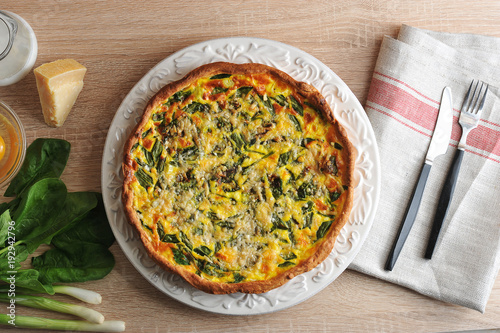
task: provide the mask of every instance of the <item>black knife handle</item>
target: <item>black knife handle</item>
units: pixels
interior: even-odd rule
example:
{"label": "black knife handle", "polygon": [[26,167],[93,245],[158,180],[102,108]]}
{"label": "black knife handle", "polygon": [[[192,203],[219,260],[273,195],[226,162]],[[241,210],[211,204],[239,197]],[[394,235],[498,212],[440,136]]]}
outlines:
{"label": "black knife handle", "polygon": [[392,271],[411,229],[417,215],[420,204],[428,177],[430,172],[431,166],[430,164],[425,163],[423,167],[417,184],[412,195],[411,201],[407,208],[404,219],[399,230],[396,241],[393,246],[386,263],[385,270]]}
{"label": "black knife handle", "polygon": [[450,170],[449,170],[440,196],[436,213],[434,219],[425,255],[425,258],[431,259],[438,239],[443,222],[445,219],[455,189],[458,176],[464,153],[464,150],[458,149],[454,156],[454,158]]}

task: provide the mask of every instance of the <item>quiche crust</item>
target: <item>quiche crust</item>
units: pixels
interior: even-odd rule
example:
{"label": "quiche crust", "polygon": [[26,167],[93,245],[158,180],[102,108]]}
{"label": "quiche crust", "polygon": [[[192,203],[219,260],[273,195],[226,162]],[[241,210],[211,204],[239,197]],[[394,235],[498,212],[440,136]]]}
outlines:
{"label": "quiche crust", "polygon": [[[333,112],[322,95],[312,86],[306,83],[297,81],[284,72],[265,65],[252,63],[238,64],[219,62],[201,66],[188,73],[184,78],[166,85],[149,100],[142,117],[133,130],[124,147],[124,157],[122,168],[124,175],[122,198],[128,220],[138,233],[149,256],[164,269],[179,275],[193,286],[207,293],[224,294],[237,292],[248,293],[264,293],[282,285],[294,277],[312,269],[325,260],[332,250],[337,237],[348,219],[353,204],[353,176],[355,153],[344,129],[334,118]],[[251,76],[263,74],[291,88],[298,96],[302,102],[306,101],[309,106],[321,113],[328,123],[332,125],[336,141],[335,145],[339,145],[342,165],[338,167],[340,175],[338,180],[342,183],[341,193],[336,193],[335,200],[341,195],[342,201],[342,206],[328,226],[324,235],[313,244],[306,257],[274,275],[263,279],[246,279],[230,281],[224,281],[219,278],[204,273],[202,268],[195,271],[186,268],[192,268],[193,264],[190,266],[178,264],[184,260],[193,260],[197,262],[203,258],[194,253],[186,257],[180,252],[180,259],[176,261],[164,254],[169,250],[184,242],[175,236],[172,244],[161,243],[158,239],[160,231],[155,232],[156,228],[164,227],[156,225],[146,226],[141,217],[145,212],[139,212],[137,206],[139,185],[137,171],[139,166],[137,160],[131,152],[135,149],[146,131],[145,127],[151,124],[151,115],[176,94],[201,79],[213,77],[220,74]],[[332,172],[329,164],[318,161],[319,167],[324,172]],[[213,254],[217,251],[208,249]],[[174,121],[174,113],[170,121]],[[334,165],[336,173],[338,166]],[[272,265],[277,266],[276,261]]]}

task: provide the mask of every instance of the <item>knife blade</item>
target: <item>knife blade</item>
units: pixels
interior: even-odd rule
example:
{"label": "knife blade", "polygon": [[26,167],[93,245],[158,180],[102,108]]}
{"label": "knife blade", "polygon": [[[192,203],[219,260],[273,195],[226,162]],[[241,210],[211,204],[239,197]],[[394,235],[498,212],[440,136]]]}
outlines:
{"label": "knife blade", "polygon": [[385,270],[392,271],[416,218],[425,187],[431,168],[435,158],[446,153],[450,141],[453,121],[452,98],[450,87],[445,87],[442,94],[438,116],[435,127],[427,153],[425,158],[425,162],[422,169],[416,186],[414,190],[409,204],[406,210],[401,226],[386,263]]}

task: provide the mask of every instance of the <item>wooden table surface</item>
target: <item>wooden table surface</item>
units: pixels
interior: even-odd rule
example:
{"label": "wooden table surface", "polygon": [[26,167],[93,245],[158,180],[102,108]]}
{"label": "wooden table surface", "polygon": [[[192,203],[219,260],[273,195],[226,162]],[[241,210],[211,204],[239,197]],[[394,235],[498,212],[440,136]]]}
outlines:
{"label": "wooden table surface", "polygon": [[[203,1],[137,1],[3,0],[0,8],[20,15],[32,25],[38,40],[39,50],[36,65],[62,58],[74,58],[88,68],[84,88],[64,126],[58,129],[50,128],[44,124],[33,72],[15,85],[0,88],[0,98],[14,108],[23,122],[29,143],[39,137],[65,138],[72,143],[71,156],[63,177],[70,191],[85,190],[100,191],[101,161],[107,131],[121,101],[139,79],[161,60],[184,47],[210,39],[233,36],[262,37],[286,43],[308,52],[328,66],[344,80],[361,102],[365,103],[372,73],[383,35],[396,36],[401,23],[438,31],[477,33],[500,37],[500,1],[428,0],[371,1],[367,0],[345,1]],[[484,315],[472,310],[431,299],[408,289],[348,270],[321,292],[300,304],[280,312],[256,316],[238,316],[218,315],[191,308],[159,292],[138,273],[126,258],[116,243],[111,249],[116,258],[116,267],[105,279],[80,285],[102,293],[105,302],[95,307],[110,320],[125,320],[129,332],[356,332],[374,331],[395,332],[435,332],[500,328],[500,278],[496,281]],[[42,311],[22,310],[28,314],[51,315]]]}

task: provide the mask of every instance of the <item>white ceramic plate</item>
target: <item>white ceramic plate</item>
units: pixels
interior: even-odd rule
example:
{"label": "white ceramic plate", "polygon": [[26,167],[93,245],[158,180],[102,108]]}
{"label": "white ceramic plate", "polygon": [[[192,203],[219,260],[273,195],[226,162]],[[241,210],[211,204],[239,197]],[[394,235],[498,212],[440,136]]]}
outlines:
{"label": "white ceramic plate", "polygon": [[[297,304],[316,294],[331,283],[346,269],[360,249],[370,230],[378,203],[380,183],[380,166],[377,146],[373,130],[362,106],[344,82],[328,67],[312,56],[294,47],[270,40],[240,37],[211,40],[190,46],[166,58],[147,73],[133,88],[125,98],[117,111],[110,127],[105,145],[102,163],[102,191],[107,214],[111,227],[120,246],[135,268],[152,284],[164,293],[181,302],[199,309],[217,313],[238,315],[261,314],[280,310]],[[198,66],[217,61],[240,63],[261,63],[272,66],[289,74],[297,80],[311,83],[322,93],[334,111],[334,115],[345,128],[356,150],[355,188],[353,209],[348,222],[341,232],[331,253],[325,261],[312,270],[296,277],[283,286],[263,294],[247,294],[211,295],[195,289],[179,277],[163,270],[149,258],[140,240],[126,219],[121,199],[123,177],[121,167],[124,143],[142,114],[147,101],[165,84],[179,79]]]}

